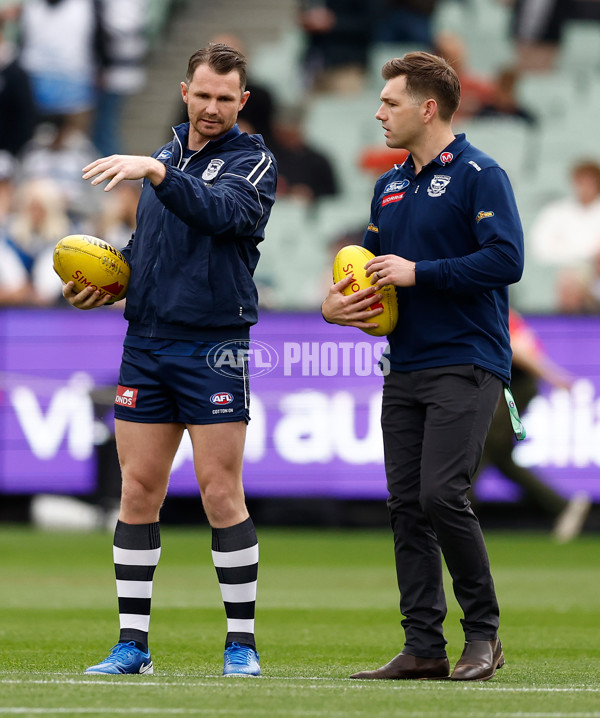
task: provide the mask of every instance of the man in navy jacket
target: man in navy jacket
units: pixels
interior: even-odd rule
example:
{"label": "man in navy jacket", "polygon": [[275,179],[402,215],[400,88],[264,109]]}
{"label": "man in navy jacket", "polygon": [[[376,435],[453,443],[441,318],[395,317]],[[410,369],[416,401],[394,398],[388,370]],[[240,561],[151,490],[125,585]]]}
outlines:
{"label": "man in navy jacket", "polygon": [[[274,201],[277,179],[274,158],[260,137],[240,132],[236,117],[248,99],[245,58],[237,50],[222,44],[213,44],[192,54],[181,90],[190,120],[174,129],[174,139],[150,157],[117,155],[98,159],[84,168],[83,178],[110,191],[122,180],[143,179],[135,233],[123,253],[132,266],[124,313],[128,323],[115,406],[115,429],[122,475],[121,508],[113,542],[120,621],[120,638],[104,661],[87,669],[87,673],[153,673],[148,640],[153,573],[160,555],[159,511],[166,494],[172,462],[186,427],[192,440],[195,470],[205,511],[212,529],[212,554],[228,619],[223,674],[260,675],[254,632],[258,547],[256,533],[246,507],[242,479],[242,458],[249,411],[249,393],[247,367],[249,329],[257,320],[257,292],[252,278],[259,256],[258,248]],[[107,303],[90,286],[77,294],[69,282],[62,293],[73,306],[87,310]]]}
{"label": "man in navy jacket", "polygon": [[455,72],[442,58],[419,51],[386,62],[381,73],[386,81],[376,118],[381,121],[389,147],[410,149],[407,161],[384,174],[376,183],[364,245],[377,256],[365,265],[374,287],[346,296],[342,293],[352,276],[333,285],[322,307],[325,320],[342,325],[370,328],[364,319],[383,309],[368,310],[374,299],[369,294],[391,283],[397,287],[399,322],[389,337],[389,371],[384,382],[382,412],[385,464],[405,641],[403,651],[381,668],[356,674],[352,678],[378,679],[445,678],[450,674],[443,633],[446,605],[442,581],[441,554],[452,577],[455,594],[464,614],[465,649],[450,677],[455,680],[488,680],[505,661],[498,635],[499,611],[484,540],[467,495],[502,388],[510,379],[511,354],[508,327],[508,285],[520,279],[523,267],[523,235],[516,205],[508,177],[495,161],[452,132],[451,121],[460,101],[460,84]]}

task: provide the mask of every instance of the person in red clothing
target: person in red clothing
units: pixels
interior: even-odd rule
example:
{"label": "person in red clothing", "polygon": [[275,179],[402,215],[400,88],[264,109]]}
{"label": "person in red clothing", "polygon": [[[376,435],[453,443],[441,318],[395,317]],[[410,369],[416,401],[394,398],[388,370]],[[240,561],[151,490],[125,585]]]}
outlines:
{"label": "person in red clothing", "polygon": [[[545,513],[555,519],[553,535],[558,542],[564,543],[579,535],[591,506],[590,497],[583,493],[577,493],[567,500],[527,468],[516,463],[513,458],[514,438],[506,406],[502,401],[496,410],[486,442],[477,476],[472,481],[473,487],[483,468],[494,465],[508,479],[522,488],[526,500],[536,505]],[[539,391],[538,382],[542,380],[559,389],[569,389],[574,379],[548,356],[536,334],[519,313],[511,308],[509,315],[509,327],[511,346],[513,352],[511,390],[521,413],[525,411]]]}

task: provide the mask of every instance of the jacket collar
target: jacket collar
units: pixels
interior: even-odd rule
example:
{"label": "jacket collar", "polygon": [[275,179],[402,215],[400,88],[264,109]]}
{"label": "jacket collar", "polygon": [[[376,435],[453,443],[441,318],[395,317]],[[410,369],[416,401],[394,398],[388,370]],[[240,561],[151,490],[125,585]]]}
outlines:
{"label": "jacket collar", "polygon": [[455,136],[455,139],[436,157],[431,161],[441,166],[445,166],[451,163],[469,144],[464,133],[462,133]]}
{"label": "jacket collar", "polygon": [[[173,128],[174,135],[173,144],[173,153],[176,163],[180,160],[184,149],[187,145],[190,127],[189,122],[185,122]],[[223,145],[243,133],[236,123],[226,134],[214,140],[210,140],[200,151],[203,152],[210,149],[211,151]]]}
{"label": "jacket collar", "polygon": [[[433,164],[444,167],[453,162],[464,150],[469,144],[464,133],[462,133],[455,136],[455,139],[427,165],[427,167]],[[414,175],[414,162],[411,154],[409,154],[405,161],[400,166],[410,173]]]}

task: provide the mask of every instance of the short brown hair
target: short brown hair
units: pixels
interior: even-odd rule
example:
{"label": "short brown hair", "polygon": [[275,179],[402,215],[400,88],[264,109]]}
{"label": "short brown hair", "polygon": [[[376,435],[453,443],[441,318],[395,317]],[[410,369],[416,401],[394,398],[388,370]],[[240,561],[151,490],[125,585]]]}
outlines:
{"label": "short brown hair", "polygon": [[394,58],[385,63],[382,69],[382,77],[387,81],[399,76],[406,76],[406,89],[411,96],[420,101],[432,97],[437,101],[440,118],[446,121],[450,120],[458,108],[460,101],[460,82],[456,72],[448,62],[439,56],[422,51],[406,53],[402,58]]}
{"label": "short brown hair", "polygon": [[240,86],[243,93],[245,91],[247,78],[247,61],[245,56],[241,52],[234,48],[225,44],[219,43],[210,43],[205,47],[196,51],[189,59],[186,77],[186,84],[190,84],[196,69],[201,65],[208,65],[212,70],[218,74],[224,75],[234,71],[238,72],[240,79]]}

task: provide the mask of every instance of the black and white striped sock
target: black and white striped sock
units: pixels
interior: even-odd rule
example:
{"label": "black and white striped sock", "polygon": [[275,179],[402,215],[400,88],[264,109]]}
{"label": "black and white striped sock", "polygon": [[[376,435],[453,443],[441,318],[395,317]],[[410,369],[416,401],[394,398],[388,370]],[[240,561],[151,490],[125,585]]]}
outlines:
{"label": "black and white striped sock", "polygon": [[212,529],[212,555],[219,582],[227,618],[227,628],[226,647],[234,641],[256,649],[254,633],[259,549],[255,528],[252,521],[250,518],[241,523],[227,528]]}
{"label": "black and white striped sock", "polygon": [[154,572],[159,560],[161,551],[159,523],[134,525],[118,521],[115,530],[113,551],[119,611],[120,633],[119,642],[134,641],[139,649],[147,653],[153,578]]}

